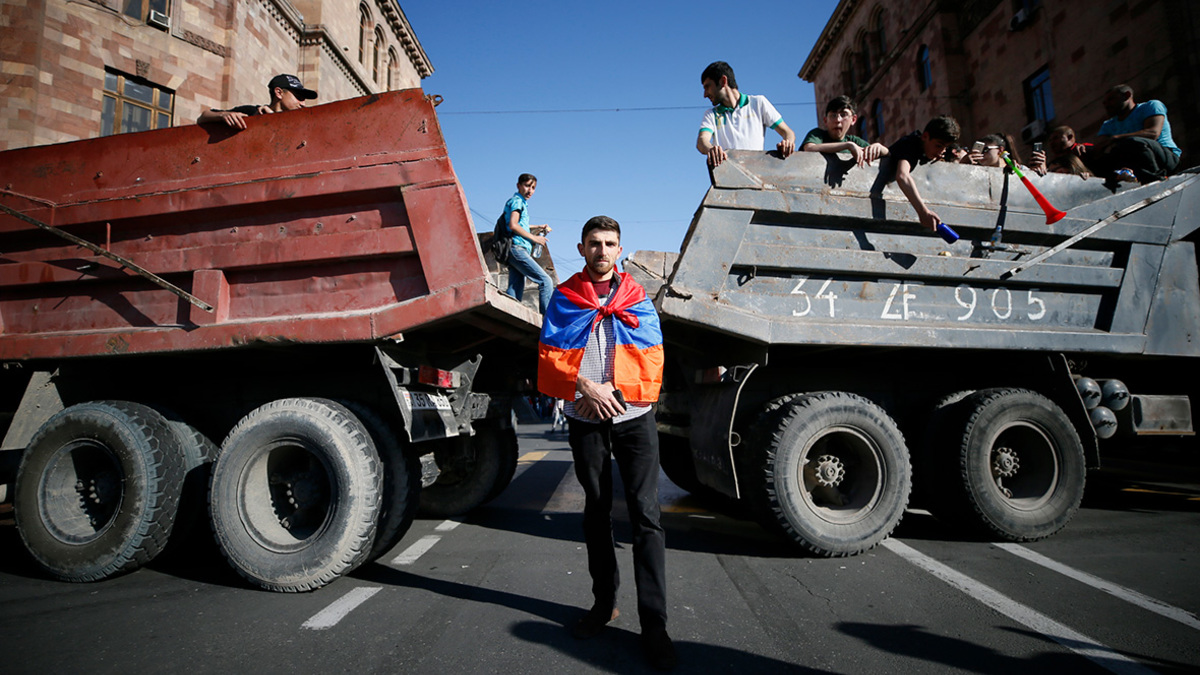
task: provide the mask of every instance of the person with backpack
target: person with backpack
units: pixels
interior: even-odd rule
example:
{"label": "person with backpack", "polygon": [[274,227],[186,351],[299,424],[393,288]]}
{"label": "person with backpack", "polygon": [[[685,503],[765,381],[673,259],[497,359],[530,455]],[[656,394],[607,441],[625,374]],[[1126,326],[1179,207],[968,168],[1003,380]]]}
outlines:
{"label": "person with backpack", "polygon": [[545,235],[552,231],[548,225],[529,226],[528,201],[536,190],[537,178],[531,174],[522,173],[517,180],[517,192],[506,203],[497,225],[495,234],[496,240],[507,237],[509,248],[507,260],[501,259],[505,241],[498,241],[497,261],[509,266],[507,294],[518,300],[522,300],[527,277],[539,285],[539,309],[543,314],[549,304],[554,287],[553,279],[535,260],[535,245],[540,255],[540,250],[547,242]]}

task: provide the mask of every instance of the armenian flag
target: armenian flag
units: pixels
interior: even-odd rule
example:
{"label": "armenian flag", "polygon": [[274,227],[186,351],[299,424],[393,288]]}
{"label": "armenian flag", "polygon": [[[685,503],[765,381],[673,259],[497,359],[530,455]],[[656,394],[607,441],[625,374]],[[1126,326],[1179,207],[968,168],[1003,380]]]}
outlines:
{"label": "armenian flag", "polygon": [[590,333],[601,320],[611,315],[615,343],[614,384],[628,402],[651,403],[658,401],[664,364],[663,339],[658,315],[644,288],[627,273],[617,272],[620,280],[615,293],[607,305],[602,305],[589,278],[581,271],[557,287],[545,312],[539,345],[538,388],[543,394],[570,401],[575,399],[576,379]]}

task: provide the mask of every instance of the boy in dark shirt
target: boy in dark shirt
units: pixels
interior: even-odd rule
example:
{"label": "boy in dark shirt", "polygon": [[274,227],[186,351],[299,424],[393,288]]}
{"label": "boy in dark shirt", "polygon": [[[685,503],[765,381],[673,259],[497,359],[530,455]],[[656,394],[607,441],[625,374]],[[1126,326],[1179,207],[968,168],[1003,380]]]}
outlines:
{"label": "boy in dark shirt", "polygon": [[930,121],[923,132],[915,131],[890,146],[888,150],[895,167],[895,181],[917,212],[921,225],[935,231],[941,222],[940,217],[928,208],[921,197],[911,174],[912,170],[918,166],[940,159],[948,146],[956,142],[960,134],[960,126],[952,116],[939,116]]}
{"label": "boy in dark shirt", "polygon": [[840,96],[831,100],[826,106],[824,118],[825,129],[818,127],[809,131],[801,146],[801,151],[832,153],[850,151],[854,161],[860,167],[868,165],[876,159],[888,155],[888,148],[880,143],[871,144],[860,137],[848,134],[858,119],[854,103],[848,96]]}
{"label": "boy in dark shirt", "polygon": [[245,117],[284,111],[301,109],[305,107],[303,101],[317,98],[317,91],[306,89],[296,76],[288,74],[280,74],[271,79],[267,86],[272,100],[268,105],[244,105],[225,110],[205,109],[197,119],[197,123],[223,122],[237,129],[246,129]]}

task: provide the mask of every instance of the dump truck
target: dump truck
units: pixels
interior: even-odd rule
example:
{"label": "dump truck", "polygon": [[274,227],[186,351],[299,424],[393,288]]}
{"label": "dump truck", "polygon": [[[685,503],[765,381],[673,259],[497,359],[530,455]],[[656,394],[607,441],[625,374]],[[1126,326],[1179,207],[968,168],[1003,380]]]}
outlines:
{"label": "dump truck", "polygon": [[1016,541],[1044,538],[1063,528],[1080,504],[1088,471],[1112,453],[1148,452],[1169,439],[1191,448],[1200,358],[1200,294],[1195,247],[1200,220],[1200,190],[1191,187],[1195,173],[1140,187],[1056,174],[1027,178],[1035,193],[1002,169],[937,163],[913,171],[922,197],[960,239],[951,243],[923,227],[884,166],[861,169],[837,155],[734,152],[718,167],[678,253],[638,252],[625,265],[655,296],[663,324],[667,361],[658,413],[662,464],[669,478],[691,492],[723,495],[744,502],[765,523],[817,555],[840,556],[862,552],[889,536],[910,504],[988,538]]}
{"label": "dump truck", "polygon": [[541,322],[537,311],[503,294],[487,266],[433,108],[441,100],[414,89],[330,103],[301,111],[252,118],[243,132],[220,125],[189,126],[0,152],[0,487],[31,557],[56,579],[90,582],[138,568],[175,542],[212,531],[228,562],[251,583],[275,591],[312,590],[386,553],[405,535],[418,505],[433,514],[459,514],[497,495],[513,477],[518,456],[510,404],[529,386]]}

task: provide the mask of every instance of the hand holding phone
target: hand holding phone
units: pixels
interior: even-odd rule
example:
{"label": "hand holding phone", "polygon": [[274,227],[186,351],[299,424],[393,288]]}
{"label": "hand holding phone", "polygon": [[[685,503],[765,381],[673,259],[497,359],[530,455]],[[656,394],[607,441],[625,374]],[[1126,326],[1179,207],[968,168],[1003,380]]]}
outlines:
{"label": "hand holding phone", "polygon": [[621,391],[617,389],[613,389],[613,396],[617,401],[620,407],[620,412],[624,414],[627,410],[627,405]]}
{"label": "hand holding phone", "polygon": [[1033,151],[1036,152],[1043,152],[1043,144],[1039,142],[1033,144]]}

